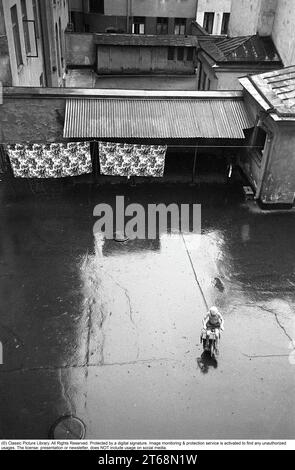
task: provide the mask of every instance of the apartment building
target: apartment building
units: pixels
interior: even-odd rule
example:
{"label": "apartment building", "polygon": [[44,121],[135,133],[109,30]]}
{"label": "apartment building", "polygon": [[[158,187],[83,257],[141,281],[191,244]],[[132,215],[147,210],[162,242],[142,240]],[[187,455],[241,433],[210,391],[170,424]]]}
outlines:
{"label": "apartment building", "polygon": [[166,34],[187,35],[191,35],[192,22],[196,19],[198,0],[89,0],[70,0],[71,20],[74,32],[88,32],[105,33],[105,32],[138,34],[161,35]]}
{"label": "apartment building", "polygon": [[65,56],[65,41],[64,34],[69,22],[68,0],[0,0],[0,81],[7,86],[62,86],[64,73],[66,69]]}

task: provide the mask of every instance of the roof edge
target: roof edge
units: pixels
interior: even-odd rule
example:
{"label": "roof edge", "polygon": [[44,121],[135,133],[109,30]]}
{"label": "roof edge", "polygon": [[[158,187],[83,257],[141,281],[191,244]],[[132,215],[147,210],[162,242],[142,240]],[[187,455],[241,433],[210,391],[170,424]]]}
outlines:
{"label": "roof edge", "polygon": [[44,98],[52,99],[57,98],[102,98],[106,97],[121,98],[177,98],[183,98],[234,99],[243,99],[243,92],[239,90],[229,91],[167,91],[163,90],[159,91],[147,90],[124,90],[104,89],[82,88],[52,88],[30,87],[3,87],[3,94],[4,100],[13,98],[22,99],[29,98],[33,99]]}

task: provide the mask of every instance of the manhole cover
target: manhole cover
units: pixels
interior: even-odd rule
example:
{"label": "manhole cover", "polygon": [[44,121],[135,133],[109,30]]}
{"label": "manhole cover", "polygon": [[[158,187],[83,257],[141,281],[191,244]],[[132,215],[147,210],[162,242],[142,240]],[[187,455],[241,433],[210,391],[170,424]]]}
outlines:
{"label": "manhole cover", "polygon": [[78,418],[74,416],[63,416],[56,421],[51,428],[49,434],[49,438],[57,440],[74,439],[81,440],[85,438],[86,429],[84,423]]}
{"label": "manhole cover", "polygon": [[122,243],[127,241],[130,239],[123,233],[125,232],[119,232],[119,231],[114,233],[114,241]]}

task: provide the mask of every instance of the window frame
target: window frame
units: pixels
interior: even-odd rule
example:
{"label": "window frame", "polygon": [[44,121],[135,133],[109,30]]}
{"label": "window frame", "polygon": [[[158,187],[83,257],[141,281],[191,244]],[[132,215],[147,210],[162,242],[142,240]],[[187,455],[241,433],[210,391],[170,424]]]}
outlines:
{"label": "window frame", "polygon": [[35,26],[36,38],[39,39],[40,39],[40,31],[39,14],[39,9],[37,0],[32,0],[33,15],[34,17],[35,22]]}
{"label": "window frame", "polygon": [[185,49],[182,45],[181,47],[177,47],[177,60],[183,62],[184,60],[184,49]]}
{"label": "window frame", "polygon": [[27,57],[29,57],[29,55],[32,51],[31,46],[30,33],[28,25],[27,3],[26,0],[21,0],[20,5],[21,3],[21,9],[22,19],[24,38],[25,48]]}
{"label": "window frame", "polygon": [[[177,35],[185,35],[186,33],[186,19],[184,18],[175,18],[174,27],[174,34]],[[182,26],[184,28],[182,32],[181,30]]]}
{"label": "window frame", "polygon": [[168,17],[157,17],[156,30],[157,35],[167,35],[168,33]]}
{"label": "window frame", "polygon": [[[203,27],[207,32],[208,34],[212,34],[214,25],[215,16],[215,12],[205,12],[204,15]],[[211,19],[212,21],[212,22],[210,21]],[[209,27],[210,25],[210,29]]]}
{"label": "window frame", "polygon": [[132,26],[132,34],[145,34],[145,17],[133,17]]}
{"label": "window frame", "polygon": [[175,46],[168,46],[168,61],[174,61],[175,59]]}
{"label": "window frame", "polygon": [[17,3],[10,8],[10,13],[11,19],[12,29],[14,44],[14,48],[16,60],[17,68],[19,68],[24,64],[23,60],[23,56],[20,37],[19,18],[18,19]]}
{"label": "window frame", "polygon": [[230,13],[228,12],[224,12],[223,14],[221,28],[221,34],[227,35],[228,33],[229,24],[230,18]]}
{"label": "window frame", "polygon": [[194,58],[194,49],[192,47],[188,47],[187,50],[186,56],[186,60],[189,62],[193,62]]}
{"label": "window frame", "polygon": [[56,53],[57,67],[58,77],[61,78],[61,72],[62,68],[61,63],[60,49],[59,40],[59,31],[58,24],[56,21],[55,26],[55,41]]}

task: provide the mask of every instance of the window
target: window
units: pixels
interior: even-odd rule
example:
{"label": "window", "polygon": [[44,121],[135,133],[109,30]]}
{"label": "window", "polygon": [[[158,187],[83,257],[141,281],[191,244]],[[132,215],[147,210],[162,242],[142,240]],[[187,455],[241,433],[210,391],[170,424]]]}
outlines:
{"label": "window", "polygon": [[36,38],[40,38],[40,34],[39,17],[39,13],[37,4],[36,0],[33,0],[32,3],[33,8],[33,12],[35,23]]}
{"label": "window", "polygon": [[206,31],[210,34],[212,34],[213,29],[214,17],[214,12],[206,12],[204,15],[204,21],[203,26]]}
{"label": "window", "polygon": [[61,75],[61,69],[60,52],[59,39],[59,35],[57,23],[56,22],[55,29],[55,34],[56,50],[57,66],[59,78]]}
{"label": "window", "polygon": [[21,0],[21,5],[22,17],[24,34],[25,44],[26,54],[28,55],[31,51],[30,37],[28,24],[27,11],[26,0]]}
{"label": "window", "polygon": [[145,32],[145,18],[143,17],[134,17],[133,22],[132,29],[132,33],[135,34],[144,34]]}
{"label": "window", "polygon": [[174,60],[175,52],[175,48],[173,47],[168,47],[168,60]]}
{"label": "window", "polygon": [[193,48],[187,48],[187,61],[193,61],[193,52],[194,52]]}
{"label": "window", "polygon": [[59,17],[59,38],[60,50],[61,62],[62,66],[64,65],[63,50],[63,39],[61,23],[61,19]]}
{"label": "window", "polygon": [[157,34],[168,34],[168,18],[162,17],[158,17],[157,20]]}
{"label": "window", "polygon": [[184,59],[184,47],[179,47],[177,50],[177,60],[179,61],[183,61]]}
{"label": "window", "polygon": [[262,128],[258,126],[257,126],[254,131],[253,142],[254,140],[254,146],[257,147],[256,149],[262,156],[265,145],[267,136],[267,135],[266,131]]}
{"label": "window", "polygon": [[90,0],[89,8],[90,12],[102,14],[104,14],[104,0]]}
{"label": "window", "polygon": [[228,32],[229,21],[230,17],[230,13],[224,13],[223,16],[221,30],[221,34],[225,34],[225,36]]}
{"label": "window", "polygon": [[18,20],[17,7],[15,4],[11,9],[11,15],[12,27],[14,42],[15,51],[17,66],[18,67],[23,64],[23,60],[22,55],[20,38],[19,25]]}
{"label": "window", "polygon": [[185,35],[186,31],[186,19],[182,18],[175,18],[174,34],[179,35]]}

